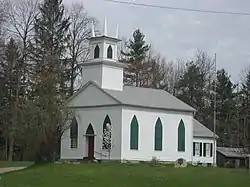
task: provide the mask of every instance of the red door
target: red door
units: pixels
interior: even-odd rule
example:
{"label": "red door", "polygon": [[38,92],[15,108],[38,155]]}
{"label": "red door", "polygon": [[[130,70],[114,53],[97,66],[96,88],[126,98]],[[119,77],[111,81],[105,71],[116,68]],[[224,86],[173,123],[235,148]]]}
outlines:
{"label": "red door", "polygon": [[88,157],[89,159],[93,159],[94,157],[94,136],[89,136],[88,139]]}

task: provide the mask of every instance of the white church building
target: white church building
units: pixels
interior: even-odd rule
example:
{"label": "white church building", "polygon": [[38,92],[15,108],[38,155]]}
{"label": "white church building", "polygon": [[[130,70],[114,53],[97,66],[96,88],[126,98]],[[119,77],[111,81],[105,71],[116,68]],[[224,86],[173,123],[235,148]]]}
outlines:
{"label": "white church building", "polygon": [[[100,36],[96,36],[92,27],[92,36],[89,40],[90,44],[90,57],[89,61],[83,64],[83,84],[80,90],[73,95],[67,102],[69,109],[73,111],[74,115],[69,122],[70,128],[64,132],[61,142],[61,154],[60,156],[62,160],[80,160],[85,158],[94,159],[128,160],[139,161],[150,161],[154,156],[161,161],[166,161],[173,162],[180,158],[184,158],[187,162],[204,163],[212,163],[216,157],[215,153],[216,143],[213,138],[215,134],[193,118],[195,109],[175,97],[164,90],[145,88],[130,86],[124,86],[123,81],[123,72],[124,64],[120,63],[117,56],[118,50],[118,30],[116,37],[111,37],[107,35],[106,20],[104,26],[104,33]],[[110,155],[103,144],[103,130],[108,127],[112,127],[111,138],[111,147]]]}

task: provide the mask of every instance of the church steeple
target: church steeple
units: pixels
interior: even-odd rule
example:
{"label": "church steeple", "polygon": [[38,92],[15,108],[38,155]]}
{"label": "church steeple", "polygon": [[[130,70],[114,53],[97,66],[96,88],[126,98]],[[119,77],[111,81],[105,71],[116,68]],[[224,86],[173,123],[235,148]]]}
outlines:
{"label": "church steeple", "polygon": [[107,25],[106,14],[104,20],[104,24],[103,35],[106,36],[107,36]]}
{"label": "church steeple", "polygon": [[92,24],[92,34],[89,39],[90,53],[90,58],[88,62],[83,63],[83,84],[89,81],[94,81],[98,83],[100,87],[106,89],[123,90],[123,70],[124,64],[118,62],[118,44],[121,40],[118,37],[118,25],[116,31],[116,36],[114,37],[108,36],[107,27],[107,20],[105,15],[103,29],[102,35],[96,36],[93,22]]}
{"label": "church steeple", "polygon": [[119,60],[118,59],[117,55],[118,51],[117,44],[122,40],[118,39],[118,26],[117,28],[115,37],[112,37],[108,36],[107,27],[107,22],[106,15],[104,19],[103,32],[101,36],[95,36],[94,27],[93,25],[92,28],[92,36],[93,37],[89,38],[90,52],[90,60],[97,59],[107,59],[115,61]]}
{"label": "church steeple", "polygon": [[92,20],[92,37],[95,37],[95,31],[94,26],[94,22]]}
{"label": "church steeple", "polygon": [[116,38],[120,37],[119,36],[119,25],[117,23],[116,34]]}

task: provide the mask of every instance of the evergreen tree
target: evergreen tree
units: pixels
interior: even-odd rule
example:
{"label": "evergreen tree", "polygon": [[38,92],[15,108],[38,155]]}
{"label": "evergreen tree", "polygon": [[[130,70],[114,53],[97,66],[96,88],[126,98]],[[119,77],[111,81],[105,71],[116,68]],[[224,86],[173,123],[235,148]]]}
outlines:
{"label": "evergreen tree", "polygon": [[128,51],[126,52],[121,51],[123,52],[122,53],[125,57],[122,61],[126,63],[127,64],[127,68],[125,69],[124,76],[124,80],[126,84],[135,84],[135,86],[142,86],[145,84],[146,80],[146,75],[148,66],[145,60],[148,54],[150,47],[150,46],[146,44],[145,37],[145,35],[138,29],[136,30],[135,30],[133,34],[133,38],[129,40],[126,46]]}
{"label": "evergreen tree", "polygon": [[240,113],[240,126],[241,140],[240,142],[242,146],[243,147],[247,150],[246,151],[250,152],[250,69],[246,74],[244,79],[242,83],[242,89],[240,95],[240,102],[241,106]]}
{"label": "evergreen tree", "polygon": [[68,32],[69,24],[70,26],[69,17],[65,19],[64,12],[64,7],[61,0],[44,0],[44,3],[40,7],[40,13],[35,21],[34,28],[35,34],[34,41],[32,46],[33,50],[32,56],[35,64],[35,70],[38,76],[44,72],[52,72],[58,76],[56,76],[59,86],[60,84],[60,91],[65,93],[67,90],[68,92],[66,84],[68,79],[68,66],[67,61],[68,62],[65,58],[66,45],[69,38]]}
{"label": "evergreen tree", "polygon": [[197,110],[195,117],[196,119],[212,130],[213,128],[213,107],[211,106],[211,102],[213,99],[213,87],[211,83],[211,80],[214,75],[215,78],[214,64],[213,60],[204,52],[198,49],[195,60],[186,64],[185,70],[183,74],[178,82],[176,87],[176,91],[175,95],[182,100],[193,107]]}
{"label": "evergreen tree", "polygon": [[[58,154],[59,141],[61,137],[63,124],[61,115],[64,111],[61,106],[67,96],[68,90],[66,85],[68,78],[68,66],[67,61],[64,57],[68,38],[69,18],[65,18],[64,13],[64,8],[62,4],[62,0],[44,0],[44,2],[40,7],[40,14],[36,19],[34,28],[35,34],[34,41],[32,45],[33,49],[32,58],[34,62],[34,70],[35,74],[33,75],[34,85],[33,89],[34,91],[34,98],[30,101],[28,106],[33,108],[35,118],[31,118],[29,123],[32,127],[30,128],[34,136],[32,136],[33,140],[29,141],[33,144],[35,158],[37,162],[44,161],[51,161],[56,150]],[[27,111],[31,111],[29,108]]]}
{"label": "evergreen tree", "polygon": [[[237,87],[231,82],[229,74],[223,69],[217,71],[216,92],[216,98],[217,126],[217,132],[216,132],[220,137],[218,144],[221,146],[233,146],[236,142],[235,137],[234,137],[237,127],[237,109],[234,90]],[[214,102],[212,100],[212,106]]]}
{"label": "evergreen tree", "polygon": [[178,84],[178,90],[177,97],[197,110],[196,118],[201,121],[202,121],[201,117],[202,111],[201,111],[204,106],[204,96],[205,98],[204,89],[205,85],[204,84],[204,76],[201,71],[199,67],[193,62],[191,62],[186,64],[186,70],[184,74],[181,78]]}

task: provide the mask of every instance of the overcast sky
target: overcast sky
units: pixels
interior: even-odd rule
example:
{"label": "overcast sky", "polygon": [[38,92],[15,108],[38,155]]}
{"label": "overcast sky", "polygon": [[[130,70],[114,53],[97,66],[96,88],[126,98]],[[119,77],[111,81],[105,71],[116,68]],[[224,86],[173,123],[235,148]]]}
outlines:
{"label": "overcast sky", "polygon": [[[151,43],[155,51],[159,52],[168,60],[177,59],[192,60],[198,48],[202,49],[212,56],[217,52],[217,68],[225,68],[232,76],[233,81],[237,82],[242,69],[246,68],[250,63],[250,16],[242,16],[202,13],[153,8],[149,8],[127,5],[111,3],[101,0],[63,0],[67,4],[74,2],[82,2],[90,15],[95,17],[99,20],[101,29],[105,13],[107,16],[108,34],[115,35],[116,24],[119,24],[120,32],[120,36],[131,37],[133,32],[136,28],[140,28],[144,33],[148,42]],[[131,0],[137,3],[153,4],[186,8],[203,9],[209,9],[221,11],[244,12],[250,12],[250,0]],[[123,1],[132,1],[130,0],[120,0]]]}

